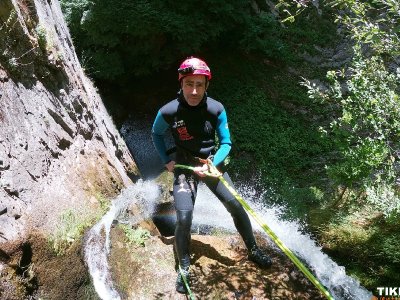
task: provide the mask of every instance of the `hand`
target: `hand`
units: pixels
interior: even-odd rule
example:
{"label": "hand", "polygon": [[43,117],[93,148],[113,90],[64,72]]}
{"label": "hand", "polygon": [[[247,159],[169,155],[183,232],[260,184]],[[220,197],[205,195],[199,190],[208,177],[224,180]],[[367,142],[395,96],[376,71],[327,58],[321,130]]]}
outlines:
{"label": "hand", "polygon": [[[197,167],[200,168],[204,168],[205,165],[207,169],[204,171],[203,169],[199,170],[202,171],[203,176],[199,174],[202,177],[206,176],[217,177],[221,176],[222,174],[213,164],[211,160],[209,158],[205,159],[203,159],[199,158],[199,161],[204,164],[203,167]],[[203,173],[206,172],[206,174]]]}
{"label": "hand", "polygon": [[165,166],[169,172],[173,172],[173,171],[175,167],[176,162],[174,161],[170,161],[169,163],[165,164]]}
{"label": "hand", "polygon": [[195,167],[193,171],[198,175],[201,177],[203,177],[208,176],[203,172],[208,172],[209,169],[208,164],[203,164],[203,166],[201,166]]}

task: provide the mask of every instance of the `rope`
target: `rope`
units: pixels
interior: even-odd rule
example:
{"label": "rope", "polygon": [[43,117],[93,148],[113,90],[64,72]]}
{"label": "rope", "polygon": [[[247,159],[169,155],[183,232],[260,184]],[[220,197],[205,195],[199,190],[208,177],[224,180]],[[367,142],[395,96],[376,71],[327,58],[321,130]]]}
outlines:
{"label": "rope", "polygon": [[189,295],[189,297],[191,300],[195,300],[195,298],[190,288],[182,269],[180,265],[178,263],[179,269],[179,271],[182,278],[184,282],[184,283]]}
{"label": "rope", "polygon": [[[292,261],[302,272],[321,292],[327,299],[331,300],[335,300],[328,290],[321,283],[307,268],[297,257],[279,238],[270,228],[256,213],[238,193],[229,184],[222,176],[222,175],[215,167],[210,160],[205,161],[209,167],[209,171],[203,172],[208,176],[217,177],[227,188],[240,203],[244,208],[255,220],[263,229],[270,237],[275,243]],[[179,164],[175,164],[175,168],[187,169],[194,171],[194,167]],[[202,159],[201,162],[205,162]]]}

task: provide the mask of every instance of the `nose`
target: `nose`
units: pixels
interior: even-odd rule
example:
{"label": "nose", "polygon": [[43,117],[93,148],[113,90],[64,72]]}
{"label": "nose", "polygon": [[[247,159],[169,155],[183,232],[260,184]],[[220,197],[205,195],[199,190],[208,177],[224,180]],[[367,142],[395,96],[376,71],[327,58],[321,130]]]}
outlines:
{"label": "nose", "polygon": [[197,91],[195,86],[192,91],[192,95],[197,95]]}

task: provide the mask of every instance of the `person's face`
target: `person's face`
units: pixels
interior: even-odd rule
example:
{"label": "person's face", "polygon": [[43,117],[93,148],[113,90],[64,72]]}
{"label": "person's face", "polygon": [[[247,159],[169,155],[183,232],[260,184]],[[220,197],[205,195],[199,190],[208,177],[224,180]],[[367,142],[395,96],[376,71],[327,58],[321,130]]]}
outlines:
{"label": "person's face", "polygon": [[208,81],[206,84],[206,79],[204,75],[191,75],[183,78],[182,81],[181,86],[185,100],[191,106],[196,106],[200,103],[203,98],[208,86]]}

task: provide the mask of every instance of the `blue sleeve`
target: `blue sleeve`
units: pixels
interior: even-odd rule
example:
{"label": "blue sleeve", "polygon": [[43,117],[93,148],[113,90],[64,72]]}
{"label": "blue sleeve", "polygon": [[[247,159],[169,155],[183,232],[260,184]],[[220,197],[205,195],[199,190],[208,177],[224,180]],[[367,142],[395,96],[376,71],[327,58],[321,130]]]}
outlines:
{"label": "blue sleeve", "polygon": [[164,135],[169,126],[168,124],[163,117],[160,111],[159,111],[157,115],[153,124],[152,131],[152,137],[153,143],[163,163],[166,164],[171,160],[167,154],[166,153],[166,147],[164,139]]}
{"label": "blue sleeve", "polygon": [[218,117],[217,128],[217,130],[216,128],[218,139],[219,137],[220,146],[218,150],[214,156],[213,163],[216,167],[217,166],[225,160],[229,153],[231,148],[232,143],[230,138],[230,134],[228,126],[227,115],[225,110],[224,109]]}

